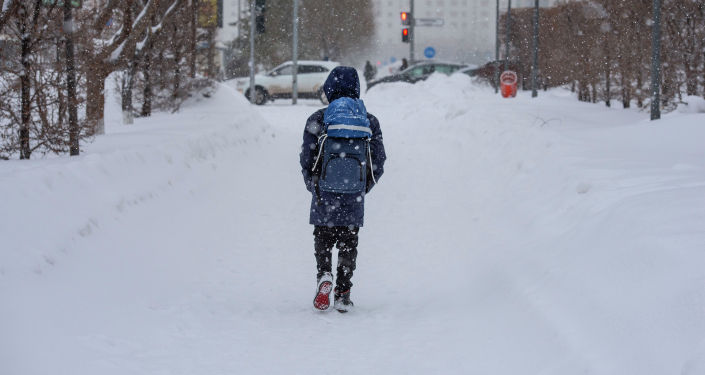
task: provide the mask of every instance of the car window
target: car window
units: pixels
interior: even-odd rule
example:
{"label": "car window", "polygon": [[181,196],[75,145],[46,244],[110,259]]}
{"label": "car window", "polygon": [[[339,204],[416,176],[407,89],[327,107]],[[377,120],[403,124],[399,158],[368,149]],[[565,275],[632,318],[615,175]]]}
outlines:
{"label": "car window", "polygon": [[303,74],[322,73],[327,72],[327,69],[323,67],[319,66],[311,65],[299,65],[298,68],[298,74]]}
{"label": "car window", "polygon": [[416,67],[410,70],[407,74],[412,77],[420,77],[424,75],[425,74],[426,66],[418,66],[420,67]]}
{"label": "car window", "polygon": [[441,73],[448,75],[457,70],[457,68],[453,66],[447,65],[437,65],[435,71]]}
{"label": "car window", "polygon": [[273,76],[286,75],[292,75],[293,73],[293,69],[292,65],[286,65],[286,66],[279,68],[273,71],[272,74]]}

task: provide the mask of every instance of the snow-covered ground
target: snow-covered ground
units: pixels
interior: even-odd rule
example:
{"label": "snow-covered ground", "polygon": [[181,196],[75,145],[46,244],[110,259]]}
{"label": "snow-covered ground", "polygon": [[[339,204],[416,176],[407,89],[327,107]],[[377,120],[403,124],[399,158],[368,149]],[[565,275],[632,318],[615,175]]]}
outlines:
{"label": "snow-covered ground", "polygon": [[114,106],[105,136],[98,137],[79,158],[0,162],[0,375],[91,374],[528,374],[699,375],[705,372],[705,117],[696,110],[677,111],[658,122],[646,121],[647,114],[578,102],[560,89],[532,99],[523,91],[515,100],[504,100],[463,76],[436,76],[415,86],[401,83],[376,87],[364,97],[369,111],[380,119],[389,158],[380,184],[368,197],[352,297],[358,310],[347,315],[311,311],[315,280],[312,229],[307,223],[309,199],[299,172],[298,155],[304,121],[320,104],[309,100],[294,108],[284,101],[253,109],[226,83],[212,99],[195,102],[176,115],[161,114],[123,127]]}

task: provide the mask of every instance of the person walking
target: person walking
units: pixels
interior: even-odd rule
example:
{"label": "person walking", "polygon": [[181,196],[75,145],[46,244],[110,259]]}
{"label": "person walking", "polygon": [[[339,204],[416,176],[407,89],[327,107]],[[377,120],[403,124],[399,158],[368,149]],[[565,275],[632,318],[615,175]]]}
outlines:
{"label": "person walking", "polygon": [[[314,252],[317,269],[317,285],[313,304],[317,311],[329,310],[331,292],[334,291],[334,308],[340,312],[350,312],[354,305],[350,297],[353,273],[356,267],[359,228],[363,226],[365,197],[383,175],[386,157],[379,120],[367,111],[360,97],[360,84],[357,71],[350,67],[335,67],[322,87],[330,105],[326,108],[318,110],[309,117],[304,129],[300,157],[301,172],[307,189],[312,195],[309,221],[314,227]],[[332,273],[332,249],[335,245],[338,249],[338,261],[335,282]]]}
{"label": "person walking", "polygon": [[402,58],[402,62],[400,67],[399,70],[400,72],[408,68],[408,62],[406,58]]}
{"label": "person walking", "polygon": [[375,67],[371,64],[369,60],[368,60],[365,65],[364,70],[364,75],[366,82],[368,82],[375,78],[377,72]]}

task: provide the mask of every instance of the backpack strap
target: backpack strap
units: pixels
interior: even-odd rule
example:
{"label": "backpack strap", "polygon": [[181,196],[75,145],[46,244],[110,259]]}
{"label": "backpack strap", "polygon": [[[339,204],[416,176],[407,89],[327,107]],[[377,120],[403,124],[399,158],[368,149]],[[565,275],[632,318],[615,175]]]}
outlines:
{"label": "backpack strap", "polygon": [[368,154],[369,162],[369,166],[372,178],[374,184],[377,184],[376,177],[375,179],[372,161],[372,154],[370,144],[371,139],[368,138],[367,142]]}
{"label": "backpack strap", "polygon": [[323,144],[328,136],[327,133],[325,133],[318,137],[318,145],[319,151],[314,164],[311,171],[315,173],[316,168],[321,157],[321,156],[323,149]]}

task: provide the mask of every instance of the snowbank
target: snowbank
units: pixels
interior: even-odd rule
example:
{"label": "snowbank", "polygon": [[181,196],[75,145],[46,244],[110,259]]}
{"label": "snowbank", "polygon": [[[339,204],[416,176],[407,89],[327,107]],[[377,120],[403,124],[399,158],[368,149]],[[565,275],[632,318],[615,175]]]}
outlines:
{"label": "snowbank", "polygon": [[705,99],[697,96],[688,96],[684,99],[684,103],[678,106],[678,111],[682,113],[705,113]]}
{"label": "snowbank", "polygon": [[107,123],[107,135],[98,137],[94,143],[85,146],[81,156],[73,158],[66,157],[48,160],[12,161],[0,163],[0,212],[6,213],[0,220],[0,236],[3,240],[3,250],[0,254],[0,274],[31,272],[42,273],[47,267],[51,267],[70,251],[77,240],[89,236],[102,226],[114,224],[122,212],[156,198],[181,183],[188,183],[191,169],[204,167],[214,156],[227,150],[236,149],[244,143],[266,140],[269,127],[261,117],[252,110],[242,96],[223,86],[218,89],[213,99],[189,103],[176,115],[159,113],[148,119],[138,119],[134,125],[126,126],[114,120]]}

